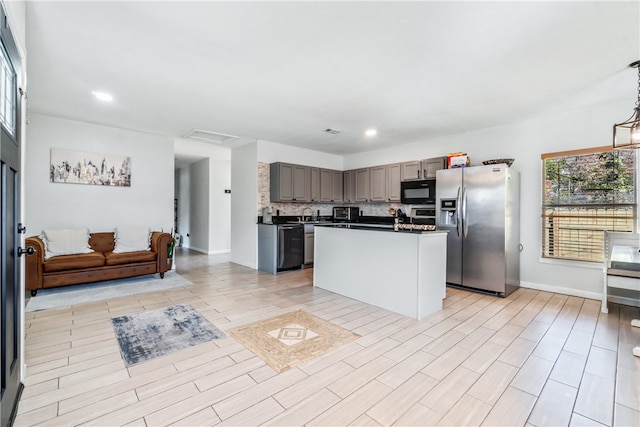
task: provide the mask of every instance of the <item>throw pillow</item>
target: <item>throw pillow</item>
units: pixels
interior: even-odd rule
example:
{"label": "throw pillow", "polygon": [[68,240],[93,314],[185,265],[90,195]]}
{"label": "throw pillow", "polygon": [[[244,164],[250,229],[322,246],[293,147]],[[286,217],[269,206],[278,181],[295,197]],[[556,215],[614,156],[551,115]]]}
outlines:
{"label": "throw pillow", "polygon": [[44,230],[41,237],[45,245],[45,260],[54,256],[76,254],[89,253],[94,252],[89,245],[89,228],[82,228],[80,229],[66,229]]}
{"label": "throw pillow", "polygon": [[131,227],[129,228],[116,228],[114,232],[115,242],[115,247],[113,251],[115,253],[119,253],[141,251],[150,251],[150,245],[151,233],[148,227]]}

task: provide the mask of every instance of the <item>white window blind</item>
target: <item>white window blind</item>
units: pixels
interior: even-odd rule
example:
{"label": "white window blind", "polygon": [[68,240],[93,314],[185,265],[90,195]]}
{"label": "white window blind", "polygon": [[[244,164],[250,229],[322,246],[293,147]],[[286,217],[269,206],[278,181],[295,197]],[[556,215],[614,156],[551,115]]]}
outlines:
{"label": "white window blind", "polygon": [[635,228],[637,213],[636,201],[635,150],[614,150],[609,146],[574,151],[543,154],[542,249],[542,257],[595,262],[603,262],[604,231],[633,232]]}

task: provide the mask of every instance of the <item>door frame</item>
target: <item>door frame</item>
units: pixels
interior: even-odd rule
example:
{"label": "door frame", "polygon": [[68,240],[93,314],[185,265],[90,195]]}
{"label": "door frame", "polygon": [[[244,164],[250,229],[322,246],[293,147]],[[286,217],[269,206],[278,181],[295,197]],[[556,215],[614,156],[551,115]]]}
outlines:
{"label": "door frame", "polygon": [[[22,221],[24,191],[22,184],[22,174],[24,163],[24,115],[22,99],[24,92],[21,84],[25,81],[23,62],[23,57],[17,45],[9,24],[9,18],[6,12],[4,3],[0,7],[0,38],[1,44],[8,56],[15,74],[15,135],[6,136],[7,141],[15,145],[15,167],[17,171],[14,182],[15,205],[14,209],[13,224],[5,224],[4,226],[8,231],[11,227],[12,243],[7,246],[7,250],[14,250],[12,256],[8,256],[1,262],[15,262],[12,269],[13,277],[13,292],[15,303],[13,328],[9,333],[15,334],[14,346],[16,353],[12,360],[15,365],[12,366],[15,374],[14,378],[9,378],[11,373],[7,374],[7,386],[1,393],[2,399],[11,399],[3,403],[4,409],[11,408],[9,415],[0,409],[0,421],[4,424],[11,425],[15,419],[23,388],[24,368],[24,310],[25,306],[24,289],[24,264],[21,259],[18,248],[24,245],[24,237],[20,234],[25,232],[17,227]],[[1,265],[1,271],[6,271],[5,265]],[[7,133],[3,128],[0,132]],[[8,391],[10,395],[3,395]]]}

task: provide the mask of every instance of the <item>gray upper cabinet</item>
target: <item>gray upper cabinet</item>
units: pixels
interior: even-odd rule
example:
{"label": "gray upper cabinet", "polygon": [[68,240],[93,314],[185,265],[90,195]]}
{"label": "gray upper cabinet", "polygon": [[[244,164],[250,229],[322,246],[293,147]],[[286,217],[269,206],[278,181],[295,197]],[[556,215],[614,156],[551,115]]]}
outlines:
{"label": "gray upper cabinet", "polygon": [[296,201],[305,202],[310,201],[310,167],[306,166],[276,162],[270,165],[270,200],[274,202],[283,201]]}
{"label": "gray upper cabinet", "polygon": [[343,172],[341,171],[325,169],[320,169],[320,201],[329,203],[342,202],[343,198]]}
{"label": "gray upper cabinet", "polygon": [[395,164],[391,164],[387,166],[387,201],[392,202],[401,202],[401,166],[400,162]]}
{"label": "gray upper cabinet", "polygon": [[331,189],[332,187],[331,194],[332,192],[331,198],[331,202],[343,202],[343,179],[344,179],[342,171],[332,170],[331,173]]}
{"label": "gray upper cabinet", "polygon": [[320,184],[321,186],[320,177],[320,168],[310,167],[310,202],[318,202],[321,196],[320,191]]}
{"label": "gray upper cabinet", "polygon": [[332,187],[331,183],[332,175],[332,171],[327,169],[320,169],[320,202],[332,202]]}
{"label": "gray upper cabinet", "polygon": [[383,202],[387,201],[387,166],[382,166],[370,167],[370,201],[375,202]]}
{"label": "gray upper cabinet", "polygon": [[446,157],[440,157],[436,158],[428,159],[422,161],[423,175],[424,179],[436,178],[436,173],[438,170],[445,169]]}
{"label": "gray upper cabinet", "polygon": [[364,168],[353,171],[355,175],[354,180],[354,202],[370,202],[370,168]]}
{"label": "gray upper cabinet", "polygon": [[355,191],[355,171],[348,170],[343,173],[343,201],[346,203],[353,203],[355,200],[354,189]]}
{"label": "gray upper cabinet", "polygon": [[446,164],[446,156],[430,159],[377,166],[346,171],[342,171],[278,162],[270,164],[270,189],[272,202],[355,203],[362,202],[401,202],[400,185],[401,181],[426,179],[435,178],[437,170],[444,169]]}
{"label": "gray upper cabinet", "polygon": [[422,179],[422,161],[411,161],[409,162],[405,162],[401,163],[401,181],[417,180]]}
{"label": "gray upper cabinet", "polygon": [[413,161],[401,163],[401,180],[404,181],[419,180],[435,178],[437,169],[438,170],[446,168],[446,157],[438,157],[436,158],[427,159],[419,161]]}

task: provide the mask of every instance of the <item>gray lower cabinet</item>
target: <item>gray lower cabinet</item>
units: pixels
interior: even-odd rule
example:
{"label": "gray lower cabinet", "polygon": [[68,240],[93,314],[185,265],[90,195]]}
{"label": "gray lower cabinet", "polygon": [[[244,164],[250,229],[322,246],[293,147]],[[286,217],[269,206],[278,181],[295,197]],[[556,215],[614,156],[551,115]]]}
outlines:
{"label": "gray lower cabinet", "polygon": [[301,268],[304,263],[305,245],[305,230],[302,224],[266,224],[260,223],[258,226],[258,269],[273,274],[283,271],[297,269]]}
{"label": "gray lower cabinet", "polygon": [[304,243],[304,264],[307,265],[313,264],[314,260],[314,226],[311,224],[305,224]]}

